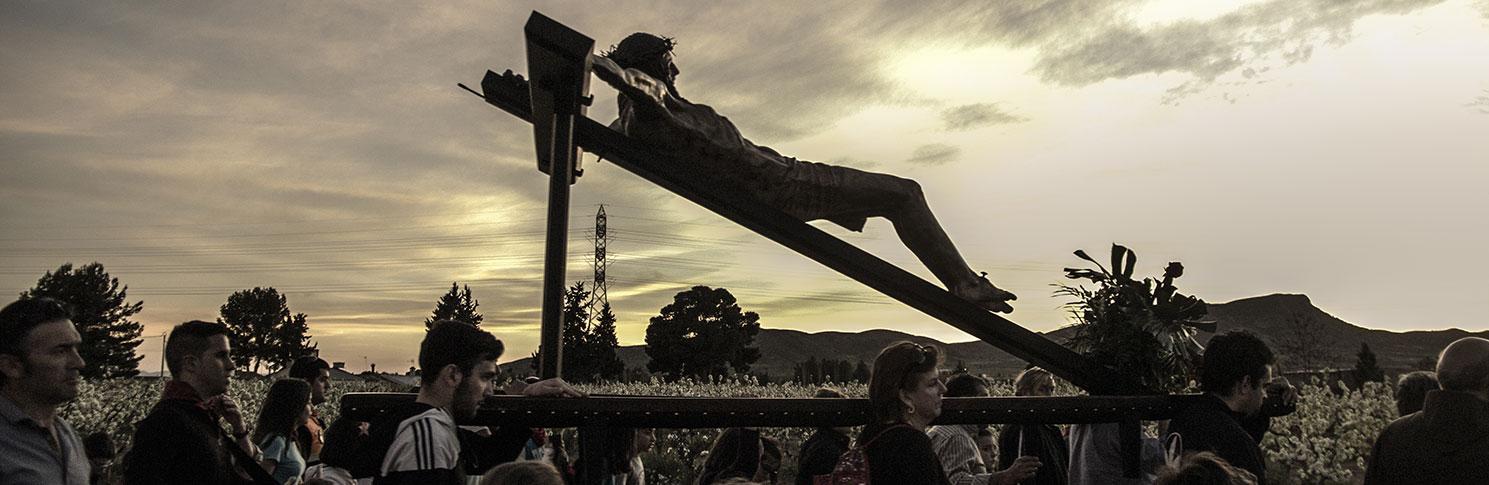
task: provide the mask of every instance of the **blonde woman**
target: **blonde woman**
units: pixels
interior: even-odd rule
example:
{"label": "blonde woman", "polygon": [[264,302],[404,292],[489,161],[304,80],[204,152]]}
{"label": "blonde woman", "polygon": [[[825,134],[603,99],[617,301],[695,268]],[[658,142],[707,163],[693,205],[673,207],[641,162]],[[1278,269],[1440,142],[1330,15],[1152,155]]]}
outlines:
{"label": "blonde woman", "polygon": [[[1059,428],[1049,424],[1011,424],[1003,427],[999,437],[1000,457],[997,469],[1004,469],[1014,465],[1015,459],[1022,456],[1033,456],[1038,458],[1040,466],[1032,481],[1023,482],[1041,485],[1064,485],[1068,483],[1069,447]],[[1048,371],[1038,367],[1032,367],[1022,372],[1015,380],[1015,396],[1025,396],[1048,397],[1054,394],[1054,376]]]}

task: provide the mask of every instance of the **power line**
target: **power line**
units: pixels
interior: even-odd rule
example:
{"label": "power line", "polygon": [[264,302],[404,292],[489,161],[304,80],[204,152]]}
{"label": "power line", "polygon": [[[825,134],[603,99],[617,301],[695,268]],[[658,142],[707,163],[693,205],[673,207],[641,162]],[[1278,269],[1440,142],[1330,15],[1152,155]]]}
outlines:
{"label": "power line", "polygon": [[359,233],[363,232],[404,231],[444,228],[531,223],[543,219],[524,219],[526,220],[479,222],[409,226],[367,228],[336,230],[238,234],[207,234],[168,236],[153,235],[149,236],[122,236],[74,237],[0,238],[0,242],[52,242],[87,241],[153,240],[229,238],[249,238]]}
{"label": "power line", "polygon": [[341,222],[352,222],[376,220],[402,220],[438,217],[464,216],[507,213],[510,211],[476,211],[460,213],[440,213],[406,216],[372,216],[348,218],[333,218],[267,221],[261,222],[220,222],[161,224],[96,225],[90,224],[86,226],[68,225],[23,225],[11,226],[16,229],[39,230],[67,230],[84,228],[91,229],[142,228],[197,227],[249,226],[270,225],[315,224]]}

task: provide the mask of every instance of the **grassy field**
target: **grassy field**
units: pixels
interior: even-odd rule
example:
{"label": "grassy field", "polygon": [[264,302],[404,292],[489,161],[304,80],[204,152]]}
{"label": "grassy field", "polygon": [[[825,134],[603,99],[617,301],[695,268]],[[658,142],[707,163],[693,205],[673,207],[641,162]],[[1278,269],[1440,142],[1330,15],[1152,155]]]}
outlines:
{"label": "grassy field", "polygon": [[[1368,382],[1363,388],[1336,395],[1320,382],[1301,384],[1299,410],[1293,415],[1275,419],[1263,446],[1268,459],[1270,483],[1353,483],[1360,474],[1373,439],[1396,414],[1390,386]],[[84,382],[79,398],[63,407],[62,413],[83,436],[96,432],[108,433],[123,457],[135,422],[143,418],[158,399],[162,383],[158,380],[119,380]],[[656,448],[643,455],[650,484],[690,483],[718,429],[666,429],[657,431]],[[676,383],[619,383],[580,386],[588,392],[608,394],[725,397],[810,397],[817,387],[789,384],[760,385],[751,381],[717,383],[684,381]],[[229,391],[250,421],[256,416],[270,382],[262,379],[235,379]],[[812,430],[803,428],[774,428],[763,431],[781,442],[787,455],[783,459],[781,477],[794,477],[797,449]],[[344,393],[403,391],[387,384],[337,382],[333,385],[328,402],[319,411],[329,419],[335,419],[339,397]],[[837,387],[850,396],[866,396],[866,387],[861,384],[848,384]],[[994,385],[994,395],[1012,395],[1011,386],[1004,382]]]}

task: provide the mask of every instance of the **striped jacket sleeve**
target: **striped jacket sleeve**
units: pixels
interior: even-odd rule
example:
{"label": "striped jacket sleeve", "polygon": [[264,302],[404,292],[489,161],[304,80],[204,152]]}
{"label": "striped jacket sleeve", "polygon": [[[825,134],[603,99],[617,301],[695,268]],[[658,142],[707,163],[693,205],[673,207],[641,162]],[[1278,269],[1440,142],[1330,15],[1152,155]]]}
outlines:
{"label": "striped jacket sleeve", "polygon": [[433,409],[428,412],[410,418],[400,423],[396,436],[383,461],[376,484],[415,483],[459,483],[461,471],[459,465],[459,443],[453,423],[443,411]]}
{"label": "striped jacket sleeve", "polygon": [[983,463],[975,442],[969,435],[955,428],[938,426],[928,433],[933,448],[950,483],[954,485],[986,485],[991,483],[991,475],[987,473],[988,467]]}

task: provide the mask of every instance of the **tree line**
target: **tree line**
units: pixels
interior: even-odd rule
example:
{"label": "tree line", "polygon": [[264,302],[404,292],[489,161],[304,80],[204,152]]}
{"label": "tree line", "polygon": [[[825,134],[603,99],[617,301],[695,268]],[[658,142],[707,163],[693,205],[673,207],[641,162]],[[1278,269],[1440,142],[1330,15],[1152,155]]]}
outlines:
{"label": "tree line", "polygon": [[827,358],[819,359],[815,356],[810,356],[807,360],[793,365],[793,381],[798,383],[816,385],[835,383],[841,384],[850,382],[867,383],[870,376],[870,367],[862,360],[858,360],[856,365],[847,360],[836,360]]}
{"label": "tree line", "polygon": [[[132,377],[139,374],[139,361],[143,358],[135,352],[142,341],[143,326],[132,317],[143,310],[143,301],[130,302],[127,297],[128,287],[109,275],[102,264],[95,262],[79,267],[67,263],[43,275],[33,287],[21,293],[20,298],[48,297],[61,301],[72,310],[74,325],[83,339],[79,351],[86,364],[80,375],[86,378]],[[233,358],[237,366],[257,372],[261,369],[274,370],[295,357],[314,351],[305,314],[290,312],[286,298],[273,288],[255,288],[234,292],[219,309],[217,320],[232,329]]]}
{"label": "tree line", "polygon": [[[744,376],[760,355],[752,340],[760,330],[758,313],[743,310],[727,289],[696,286],[678,294],[648,324],[646,338],[649,361],[644,372],[670,380],[716,376]],[[68,263],[44,274],[33,287],[20,293],[20,298],[50,297],[67,304],[74,313],[73,322],[84,340],[79,350],[87,365],[81,374],[88,379],[138,376],[143,327],[134,317],[144,309],[144,301],[129,301],[128,287],[110,275],[99,262],[78,267]],[[273,287],[256,287],[233,292],[220,307],[216,321],[230,327],[235,365],[255,373],[276,371],[296,357],[316,353],[307,314],[291,312],[286,296]],[[564,297],[562,366],[566,378],[578,382],[623,379],[628,371],[617,355],[616,316],[607,301],[594,309],[593,292],[581,281],[567,288]],[[426,328],[439,320],[459,320],[479,326],[484,321],[469,287],[453,282],[449,290],[436,300],[435,308],[425,322]]]}
{"label": "tree line", "polygon": [[[577,382],[632,380],[658,377],[667,380],[746,376],[761,354],[753,342],[760,330],[758,313],[743,310],[728,289],[697,285],[679,293],[648,322],[645,339],[648,361],[644,368],[627,369],[617,354],[616,316],[607,301],[595,308],[593,292],[582,281],[570,285],[564,293],[562,366],[565,378]],[[88,379],[138,376],[143,326],[133,317],[143,310],[144,301],[128,301],[128,287],[110,275],[99,262],[76,267],[68,263],[46,273],[20,298],[49,297],[64,302],[74,311],[74,324],[84,340],[78,351],[87,363],[82,375]],[[291,312],[286,296],[271,286],[234,291],[219,308],[216,320],[231,328],[235,364],[252,372],[275,371],[295,357],[316,352],[306,314]],[[1294,314],[1278,346],[1289,367],[1306,370],[1320,368],[1335,358],[1332,342],[1315,318]],[[868,382],[869,367],[865,362],[813,357],[793,364],[791,381],[807,384]],[[448,291],[438,298],[425,326],[448,319],[479,325],[485,320],[469,287],[453,282]],[[1385,379],[1374,352],[1362,342],[1354,370],[1361,381],[1379,381]],[[1417,366],[1430,369],[1434,363],[1429,360]]]}

